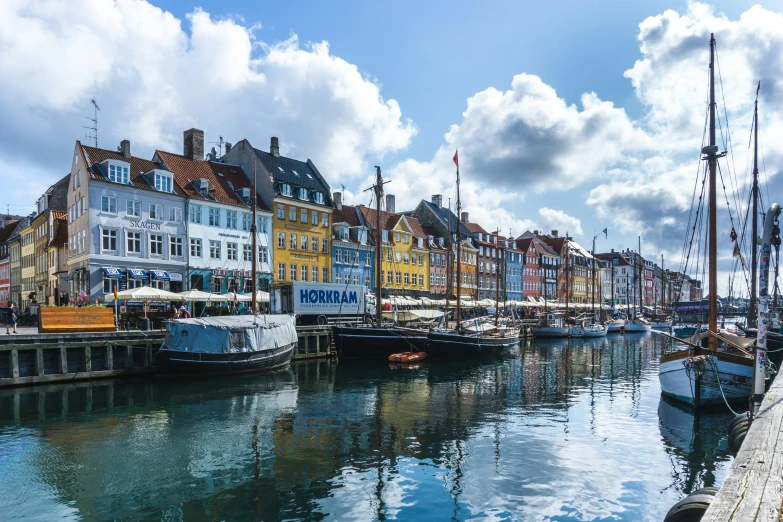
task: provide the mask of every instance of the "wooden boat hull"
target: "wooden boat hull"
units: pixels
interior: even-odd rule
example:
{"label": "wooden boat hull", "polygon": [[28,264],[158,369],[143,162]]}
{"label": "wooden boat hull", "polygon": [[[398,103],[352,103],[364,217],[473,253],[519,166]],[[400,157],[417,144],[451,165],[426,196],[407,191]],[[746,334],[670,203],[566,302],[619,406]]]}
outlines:
{"label": "wooden boat hull", "polygon": [[186,352],[161,349],[156,355],[156,374],[165,375],[202,375],[209,374],[216,375],[271,371],[287,367],[291,360],[297,343],[293,343],[271,350],[267,350],[255,352],[219,353]]}
{"label": "wooden boat hull", "polygon": [[559,327],[540,326],[534,327],[532,329],[533,336],[539,338],[564,338],[569,336],[569,328],[563,327]]}
{"label": "wooden boat hull", "polygon": [[518,344],[519,340],[517,336],[503,337],[490,337],[465,335],[449,332],[429,332],[428,339],[427,353],[429,358],[451,359],[485,357],[498,354]]}
{"label": "wooden boat hull", "polygon": [[393,327],[384,328],[372,327],[365,327],[333,326],[334,343],[340,360],[372,359],[377,360],[387,360],[390,355],[406,350],[417,351],[426,351],[428,341],[426,332]]}
{"label": "wooden boat hull", "polygon": [[[702,376],[702,382],[700,402],[702,406],[712,406],[724,403],[721,387],[729,403],[747,401],[751,393],[754,366],[751,358],[724,352],[709,352],[705,350],[703,354],[708,355],[717,367],[720,378],[720,387],[718,381],[713,364],[709,363],[705,367],[705,372]],[[692,352],[683,350],[662,356],[660,361],[659,378],[662,393],[671,398],[687,404],[693,404],[693,382],[689,376],[683,363],[687,359],[692,356]]]}

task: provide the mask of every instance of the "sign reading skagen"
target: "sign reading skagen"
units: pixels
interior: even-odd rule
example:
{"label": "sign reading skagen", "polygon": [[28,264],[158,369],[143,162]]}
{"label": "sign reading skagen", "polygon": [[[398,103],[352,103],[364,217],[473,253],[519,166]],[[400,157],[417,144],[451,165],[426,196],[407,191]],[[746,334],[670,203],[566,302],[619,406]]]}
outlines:
{"label": "sign reading skagen", "polygon": [[161,230],[161,223],[145,222],[140,221],[136,220],[130,220],[130,227],[149,229],[150,230]]}

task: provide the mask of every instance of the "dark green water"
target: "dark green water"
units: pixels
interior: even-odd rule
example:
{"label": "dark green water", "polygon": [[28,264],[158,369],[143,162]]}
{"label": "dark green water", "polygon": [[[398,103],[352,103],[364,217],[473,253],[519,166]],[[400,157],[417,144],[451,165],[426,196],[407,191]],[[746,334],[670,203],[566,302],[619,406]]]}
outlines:
{"label": "dark green water", "polygon": [[494,361],[428,364],[417,370],[396,370],[385,365],[301,363],[277,374],[190,381],[130,381],[0,391],[0,520],[124,519],[133,520],[660,520],[673,503],[698,487],[719,485],[731,462],[724,430],[731,416],[723,411],[703,416],[698,430],[689,411],[660,400],[656,363],[663,343],[658,337],[629,335],[603,339],[535,342]]}

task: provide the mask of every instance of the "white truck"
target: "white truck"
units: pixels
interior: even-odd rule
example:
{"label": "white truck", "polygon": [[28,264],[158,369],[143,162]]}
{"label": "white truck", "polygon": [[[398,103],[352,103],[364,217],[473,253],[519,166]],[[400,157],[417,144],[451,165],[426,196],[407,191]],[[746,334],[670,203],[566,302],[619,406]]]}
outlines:
{"label": "white truck", "polygon": [[297,325],[307,325],[312,324],[325,325],[331,323],[351,323],[371,321],[375,313],[374,297],[367,293],[366,287],[362,285],[350,285],[327,283],[294,282],[272,284],[270,288],[270,309],[272,313],[291,313],[296,315]]}

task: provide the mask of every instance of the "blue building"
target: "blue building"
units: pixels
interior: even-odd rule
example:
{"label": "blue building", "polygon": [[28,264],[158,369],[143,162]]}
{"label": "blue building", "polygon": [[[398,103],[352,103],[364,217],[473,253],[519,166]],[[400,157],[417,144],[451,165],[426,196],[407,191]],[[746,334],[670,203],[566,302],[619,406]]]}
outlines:
{"label": "blue building", "polygon": [[503,278],[505,279],[506,299],[510,301],[523,301],[523,280],[524,252],[516,247],[516,240],[510,239],[501,239],[504,255]]}
{"label": "blue building", "polygon": [[339,191],[332,194],[335,207],[332,216],[332,282],[338,284],[365,285],[369,291],[374,292],[375,284],[375,246],[361,213],[356,206],[342,205],[342,195]]}

